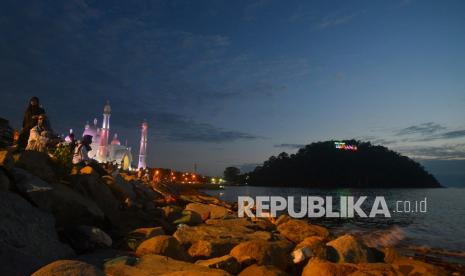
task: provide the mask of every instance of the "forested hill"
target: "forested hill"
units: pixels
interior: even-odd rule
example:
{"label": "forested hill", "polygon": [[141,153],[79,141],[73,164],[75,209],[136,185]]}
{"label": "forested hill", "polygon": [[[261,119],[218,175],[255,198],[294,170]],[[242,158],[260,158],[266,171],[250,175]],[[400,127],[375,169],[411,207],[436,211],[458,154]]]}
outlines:
{"label": "forested hill", "polygon": [[323,188],[351,187],[356,188],[412,188],[441,187],[440,183],[418,163],[411,159],[382,146],[375,146],[368,142],[362,142],[354,140],[346,140],[342,141],[329,141],[312,143],[302,148],[295,154],[280,153],[277,157],[273,156],[249,173],[247,181],[248,185],[267,186],[293,186]]}

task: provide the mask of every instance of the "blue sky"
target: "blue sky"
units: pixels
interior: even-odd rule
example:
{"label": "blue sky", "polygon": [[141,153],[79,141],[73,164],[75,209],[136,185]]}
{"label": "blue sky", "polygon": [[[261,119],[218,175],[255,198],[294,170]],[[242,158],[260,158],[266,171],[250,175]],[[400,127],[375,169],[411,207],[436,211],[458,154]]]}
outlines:
{"label": "blue sky", "polygon": [[29,96],[35,95],[40,98],[57,132],[64,133],[71,127],[80,133],[85,123],[96,117],[100,120],[104,102],[109,99],[113,109],[111,128],[137,150],[140,122],[146,118],[150,128],[149,147],[149,165],[192,171],[195,162],[202,173],[221,174],[225,166],[234,165],[248,167],[282,151],[294,152],[298,146],[319,140],[355,138],[381,144],[420,160],[465,160],[465,1],[134,1],[2,1],[0,11],[0,90],[2,94],[0,116],[9,119],[14,127],[18,127]]}

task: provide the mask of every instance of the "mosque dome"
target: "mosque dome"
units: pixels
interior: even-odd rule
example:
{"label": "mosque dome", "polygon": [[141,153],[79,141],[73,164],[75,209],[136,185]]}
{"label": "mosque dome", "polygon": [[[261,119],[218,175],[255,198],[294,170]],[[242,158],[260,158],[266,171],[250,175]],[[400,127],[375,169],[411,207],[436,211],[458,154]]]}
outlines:
{"label": "mosque dome", "polygon": [[111,142],[112,145],[121,145],[121,144],[117,137],[117,134],[115,133],[112,141]]}
{"label": "mosque dome", "polygon": [[91,125],[87,122],[85,126],[84,132],[82,136],[86,135],[90,135],[94,138],[93,139],[94,142],[98,135],[97,120],[95,117],[93,124],[94,125]]}

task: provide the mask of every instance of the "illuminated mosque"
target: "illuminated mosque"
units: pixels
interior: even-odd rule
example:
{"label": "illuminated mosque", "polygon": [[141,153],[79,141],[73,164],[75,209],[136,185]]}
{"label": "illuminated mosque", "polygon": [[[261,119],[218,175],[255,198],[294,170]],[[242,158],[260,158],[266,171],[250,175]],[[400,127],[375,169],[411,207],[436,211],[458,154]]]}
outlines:
{"label": "illuminated mosque", "polygon": [[[90,135],[93,137],[91,147],[92,149],[89,153],[89,157],[101,163],[110,162],[114,162],[121,166],[122,169],[131,169],[132,167],[133,156],[131,151],[131,147],[127,147],[127,142],[123,146],[118,138],[117,132],[113,135],[113,139],[109,142],[110,132],[110,124],[111,108],[108,101],[104,107],[102,127],[98,128],[97,123],[97,119],[95,118],[92,126],[87,122],[82,136],[86,135]],[[141,141],[138,166],[137,168],[146,168],[146,160],[147,128],[149,127],[145,121],[142,125],[141,137]]]}

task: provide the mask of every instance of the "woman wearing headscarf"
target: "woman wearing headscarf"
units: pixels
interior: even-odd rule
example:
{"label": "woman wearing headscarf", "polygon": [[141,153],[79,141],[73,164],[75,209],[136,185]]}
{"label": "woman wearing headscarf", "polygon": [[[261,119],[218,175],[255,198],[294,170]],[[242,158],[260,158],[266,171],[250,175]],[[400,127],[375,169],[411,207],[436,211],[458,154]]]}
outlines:
{"label": "woman wearing headscarf", "polygon": [[45,110],[41,107],[39,103],[39,99],[36,97],[32,97],[29,102],[29,104],[25,112],[23,120],[23,124],[21,132],[19,136],[18,143],[19,148],[25,149],[24,148],[26,147],[28,139],[29,139],[30,130],[37,125],[38,117],[40,115],[41,115],[45,114]]}

